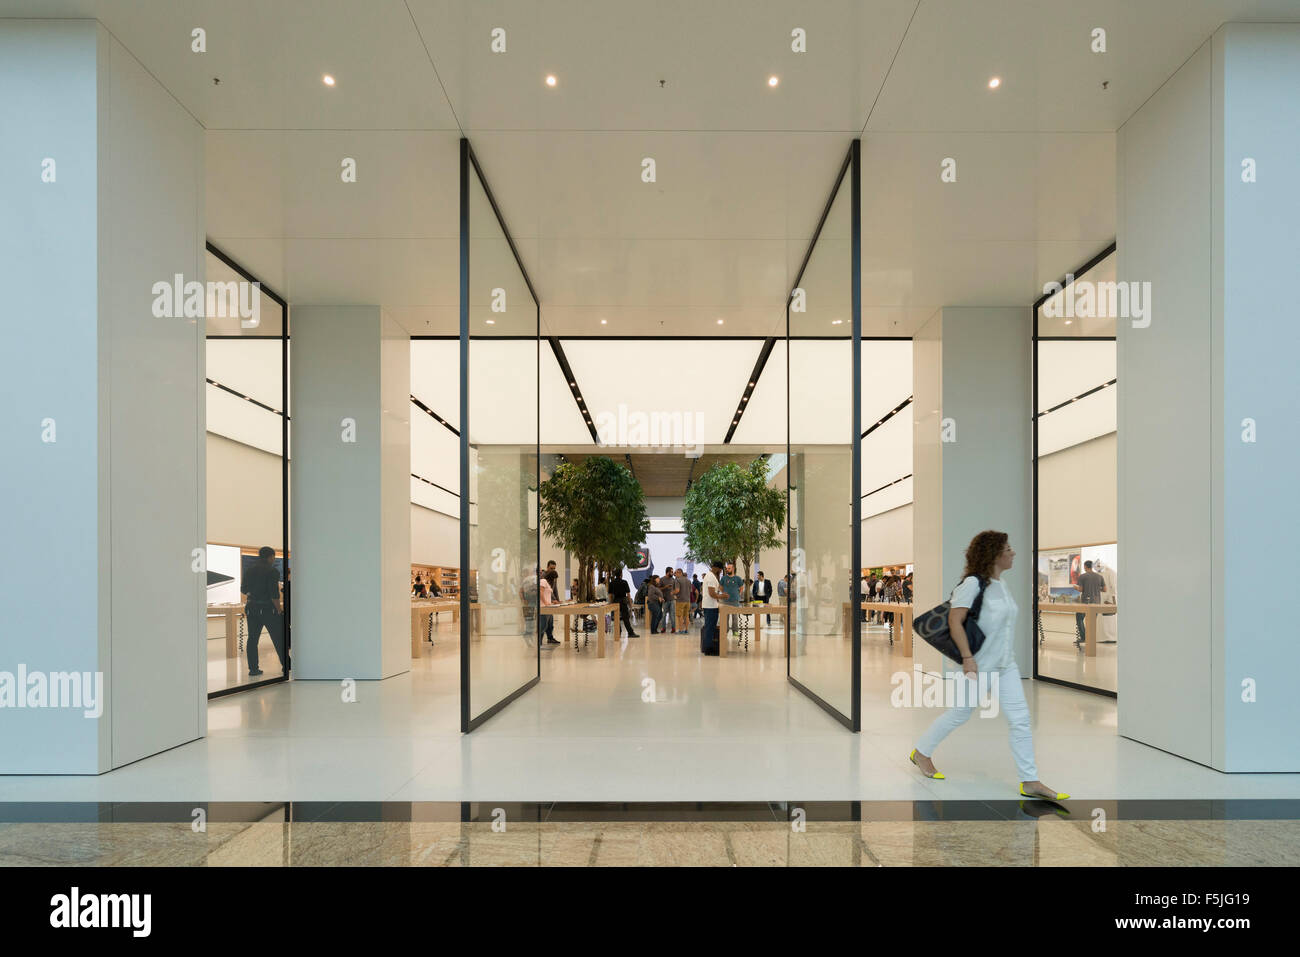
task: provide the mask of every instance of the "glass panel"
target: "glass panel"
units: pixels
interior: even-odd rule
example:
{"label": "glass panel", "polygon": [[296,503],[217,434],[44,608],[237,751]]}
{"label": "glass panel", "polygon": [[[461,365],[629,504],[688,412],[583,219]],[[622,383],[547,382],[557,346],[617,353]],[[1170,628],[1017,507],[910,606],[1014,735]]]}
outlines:
{"label": "glass panel", "polygon": [[1149,308],[1149,293],[1145,292],[1141,284],[1127,283],[1121,286],[1116,281],[1116,257],[1113,252],[1096,264],[1075,276],[1074,280],[1040,304],[1037,319],[1037,328],[1039,337],[1115,337],[1117,317],[1138,317]]}
{"label": "glass panel", "polygon": [[283,373],[285,316],[282,306],[210,251],[207,255],[206,351],[207,629],[208,693],[287,676],[284,511],[285,460],[283,442],[285,389]]}
{"label": "glass panel", "polygon": [[1116,341],[1064,340],[1037,342],[1037,594],[1037,675],[1110,692],[1117,691],[1117,614],[1106,613],[1118,608],[1117,523]]}
{"label": "glass panel", "polygon": [[850,173],[841,181],[799,284],[788,313],[790,542],[792,583],[789,599],[793,609],[789,658],[789,676],[848,720],[853,713],[853,644],[856,627],[852,542],[853,414],[851,263],[852,230]]}
{"label": "glass panel", "polygon": [[461,647],[468,660],[469,720],[473,721],[539,676],[537,571],[539,540],[537,517],[539,309],[473,165],[469,166],[470,233],[468,386],[469,390],[467,450],[469,467],[469,558],[461,577],[472,607],[461,633],[471,636]]}

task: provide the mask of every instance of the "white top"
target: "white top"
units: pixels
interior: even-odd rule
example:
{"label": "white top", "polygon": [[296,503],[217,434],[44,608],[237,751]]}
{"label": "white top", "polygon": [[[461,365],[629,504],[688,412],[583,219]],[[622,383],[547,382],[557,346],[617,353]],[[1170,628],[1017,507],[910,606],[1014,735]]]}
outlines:
{"label": "white top", "polygon": [[[986,586],[980,613],[976,620],[985,637],[985,643],[975,655],[976,665],[979,671],[994,671],[1014,666],[1013,639],[1018,613],[1018,606],[1001,580],[993,579]],[[954,590],[951,601],[952,607],[971,608],[979,592],[979,580],[974,576],[969,576]],[[960,669],[960,663],[944,662],[951,668]]]}
{"label": "white top", "polygon": [[594,595],[597,601],[604,602],[608,602],[608,593],[607,586],[602,582],[596,584],[594,591]]}
{"label": "white top", "polygon": [[702,591],[701,606],[702,609],[717,609],[719,606],[719,599],[711,595],[710,588],[722,590],[718,579],[709,569],[702,580],[701,591]]}

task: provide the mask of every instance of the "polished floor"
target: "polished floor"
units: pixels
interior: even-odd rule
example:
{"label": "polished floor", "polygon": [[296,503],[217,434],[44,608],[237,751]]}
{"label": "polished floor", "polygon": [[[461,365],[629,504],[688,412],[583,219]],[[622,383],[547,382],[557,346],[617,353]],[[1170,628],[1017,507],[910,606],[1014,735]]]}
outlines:
{"label": "polished floor", "polygon": [[[99,776],[0,776],[0,801],[729,801],[797,797],[802,800],[923,801],[1000,800],[1016,798],[1016,779],[1002,718],[973,718],[940,748],[934,760],[949,776],[943,781],[924,780],[906,759],[915,739],[937,711],[893,706],[890,677],[911,667],[878,626],[868,629],[863,651],[863,734],[852,735],[788,684],[779,640],[765,639],[724,659],[700,657],[697,637],[647,636],[613,643],[605,660],[567,645],[544,653],[541,684],[470,735],[459,734],[457,639],[451,623],[445,620],[411,672],[382,682],[361,682],[355,703],[344,702],[338,682],[288,682],[212,701],[207,737]],[[1036,749],[1042,780],[1080,800],[1300,798],[1300,774],[1223,774],[1116,735],[1116,700],[1030,680],[1025,687],[1033,717]]]}
{"label": "polished floor", "polygon": [[201,831],[193,828],[190,808],[107,807],[98,809],[99,820],[0,820],[0,866],[955,866],[1300,866],[1300,826],[1294,801],[1276,809],[1245,809],[1243,817],[1196,816],[1196,808],[1169,802],[1131,802],[1082,814],[1040,802],[916,802],[831,808],[791,803],[674,806],[526,805],[376,805],[213,808]]}

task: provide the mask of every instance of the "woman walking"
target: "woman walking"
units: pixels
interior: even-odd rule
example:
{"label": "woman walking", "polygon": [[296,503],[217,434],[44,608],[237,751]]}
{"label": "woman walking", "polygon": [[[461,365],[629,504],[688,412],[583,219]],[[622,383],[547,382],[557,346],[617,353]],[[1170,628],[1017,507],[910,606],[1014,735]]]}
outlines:
{"label": "woman walking", "polygon": [[[965,702],[977,701],[975,680],[979,672],[990,673],[996,683],[1000,706],[1010,725],[1010,745],[1020,778],[1020,795],[1062,801],[1070,797],[1039,782],[1034,757],[1029,713],[1012,647],[1018,607],[1000,577],[1011,568],[1016,554],[1004,532],[982,531],[973,538],[966,551],[964,579],[953,592],[949,617],[950,633],[962,656],[962,674],[954,680],[969,682]],[[937,746],[972,715],[973,702],[963,706],[950,708],[937,718],[922,736],[908,758],[930,779],[944,779],[931,760]],[[975,621],[985,636],[983,646],[973,656],[964,626],[970,609],[982,591],[982,605]]]}

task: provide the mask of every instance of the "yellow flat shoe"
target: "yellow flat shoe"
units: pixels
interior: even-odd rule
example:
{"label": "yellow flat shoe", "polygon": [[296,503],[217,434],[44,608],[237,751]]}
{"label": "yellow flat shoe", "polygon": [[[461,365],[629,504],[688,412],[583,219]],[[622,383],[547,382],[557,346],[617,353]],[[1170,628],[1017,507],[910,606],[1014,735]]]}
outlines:
{"label": "yellow flat shoe", "polygon": [[[922,768],[922,773],[928,778],[942,780],[946,779],[943,773],[936,770],[933,774],[926,774]],[[909,761],[920,768],[915,759],[916,749],[913,749],[909,756]]]}
{"label": "yellow flat shoe", "polygon": [[1057,792],[1054,799],[1044,795],[1027,792],[1024,788],[1023,784],[1019,784],[1019,794],[1024,797],[1045,800],[1049,800],[1064,801],[1070,799],[1069,793]]}

